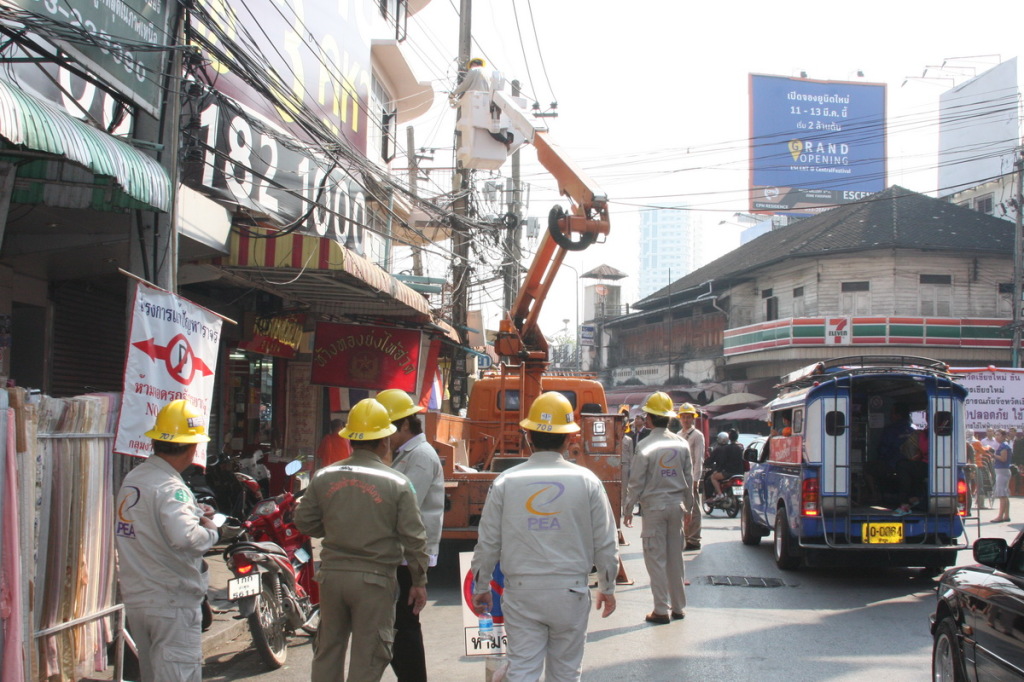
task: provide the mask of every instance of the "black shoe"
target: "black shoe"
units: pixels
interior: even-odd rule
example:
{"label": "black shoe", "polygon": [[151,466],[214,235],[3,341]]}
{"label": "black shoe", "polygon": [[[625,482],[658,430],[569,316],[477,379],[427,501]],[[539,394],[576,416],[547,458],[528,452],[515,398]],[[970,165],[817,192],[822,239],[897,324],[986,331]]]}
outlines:
{"label": "black shoe", "polygon": [[670,624],[670,616],[667,614],[659,614],[652,612],[645,617],[645,621],[649,623],[656,624]]}
{"label": "black shoe", "polygon": [[693,551],[701,549],[701,543],[686,543],[684,550],[687,551]]}
{"label": "black shoe", "polygon": [[685,612],[683,611],[677,612],[673,611],[672,613],[671,611],[671,619],[674,620],[681,620],[685,618]]}

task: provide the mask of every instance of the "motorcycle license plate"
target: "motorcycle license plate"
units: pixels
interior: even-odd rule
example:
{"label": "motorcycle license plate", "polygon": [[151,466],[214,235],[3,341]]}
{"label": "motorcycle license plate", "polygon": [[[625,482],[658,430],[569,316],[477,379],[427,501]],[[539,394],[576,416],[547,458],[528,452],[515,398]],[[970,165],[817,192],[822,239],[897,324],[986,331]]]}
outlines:
{"label": "motorcycle license plate", "polygon": [[310,555],[304,548],[300,547],[294,551],[294,560],[297,565],[302,565],[309,561]]}
{"label": "motorcycle license plate", "polygon": [[229,600],[236,600],[240,598],[256,595],[260,593],[260,583],[259,574],[255,573],[250,575],[229,580],[227,586]]}
{"label": "motorcycle license plate", "polygon": [[742,499],[743,493],[743,486],[733,486],[732,490],[734,495],[738,498]]}
{"label": "motorcycle license plate", "polygon": [[896,522],[890,523],[862,523],[862,542],[866,544],[898,544],[903,542],[904,527],[902,523]]}

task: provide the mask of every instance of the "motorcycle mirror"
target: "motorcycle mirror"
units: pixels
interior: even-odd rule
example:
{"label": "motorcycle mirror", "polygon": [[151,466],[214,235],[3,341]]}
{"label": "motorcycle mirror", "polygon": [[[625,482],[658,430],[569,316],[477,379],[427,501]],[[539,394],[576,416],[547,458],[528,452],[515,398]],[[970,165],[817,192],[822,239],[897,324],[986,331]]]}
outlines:
{"label": "motorcycle mirror", "polygon": [[227,519],[227,516],[223,514],[218,512],[213,515],[212,520],[216,527],[219,528],[223,526]]}
{"label": "motorcycle mirror", "polygon": [[302,467],[301,461],[297,460],[293,460],[286,465],[285,470],[286,475],[291,476],[298,472]]}

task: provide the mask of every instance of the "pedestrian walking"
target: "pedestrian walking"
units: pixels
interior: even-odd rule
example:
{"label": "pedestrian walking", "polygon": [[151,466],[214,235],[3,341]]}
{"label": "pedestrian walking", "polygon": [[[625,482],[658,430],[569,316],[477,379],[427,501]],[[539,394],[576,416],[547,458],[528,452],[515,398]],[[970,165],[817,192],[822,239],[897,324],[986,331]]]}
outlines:
{"label": "pedestrian walking", "polygon": [[629,479],[629,474],[632,460],[635,450],[635,442],[632,436],[630,427],[631,421],[627,409],[621,413],[626,427],[621,443],[622,453],[620,459],[620,480],[621,484],[620,493],[621,496],[620,503],[623,513],[625,512],[625,489]]}
{"label": "pedestrian walking", "polygon": [[1012,454],[1012,448],[1006,441],[1006,432],[1000,429],[995,431],[996,448],[993,457],[993,465],[995,473],[995,483],[993,495],[998,501],[998,512],[996,517],[990,521],[995,522],[1009,522],[1009,485]]}
{"label": "pedestrian walking", "polygon": [[396,432],[386,408],[374,399],[363,399],[352,408],[346,425],[339,435],[354,442],[352,457],[316,472],[293,514],[296,527],[309,536],[322,538],[320,567],[315,577],[320,585],[321,623],[315,638],[311,682],[345,682],[346,652],[351,638],[353,651],[347,677],[353,681],[379,680],[391,660],[395,615],[395,601],[398,591],[396,568],[406,560],[412,581],[408,600],[417,615],[427,603],[426,574],[427,562],[426,535],[417,504],[415,491],[406,476],[394,470],[382,461],[391,454],[391,435]]}
{"label": "pedestrian walking", "polygon": [[700,510],[700,482],[702,478],[706,444],[703,432],[696,427],[696,420],[699,415],[696,408],[691,403],[685,403],[680,407],[679,414],[683,427],[680,435],[686,440],[690,451],[694,496],[692,505],[685,516],[684,521],[685,550],[697,550],[701,549],[702,516]]}
{"label": "pedestrian walking", "polygon": [[136,644],[142,682],[200,682],[202,678],[201,605],[208,589],[208,576],[203,556],[218,540],[218,531],[212,519],[213,510],[199,507],[180,474],[193,462],[198,445],[209,441],[202,415],[185,400],[176,400],[163,407],[157,415],[153,428],[144,435],[152,440],[153,454],[126,475],[117,495],[115,529],[119,581],[130,633]]}
{"label": "pedestrian walking", "polygon": [[641,537],[645,563],[650,579],[654,608],[644,619],[653,624],[667,624],[672,619],[684,619],[686,601],[684,588],[683,525],[685,513],[694,508],[692,464],[686,439],[667,430],[670,419],[675,415],[671,397],[663,392],[654,392],[646,399],[642,408],[652,426],[650,435],[639,443],[633,459],[625,506],[624,524],[632,528],[632,507],[639,501],[643,510]]}
{"label": "pedestrian walking", "polygon": [[493,605],[490,585],[495,565],[500,561],[504,579],[502,606],[508,643],[508,682],[534,682],[543,676],[549,682],[574,682],[580,680],[591,597],[587,579],[592,567],[597,568],[598,590],[596,606],[606,618],[616,609],[614,591],[618,565],[615,519],[602,483],[594,473],[563,458],[569,434],[580,431],[568,399],[558,392],[547,392],[538,397],[521,423],[534,452],[527,461],[500,474],[487,495],[471,567],[475,583],[473,602],[479,612],[490,611]]}
{"label": "pedestrian walking", "polygon": [[328,433],[325,434],[318,445],[315,458],[314,470],[328,466],[351,456],[352,448],[349,440],[340,436],[339,432],[346,426],[344,420],[335,418],[331,420]]}
{"label": "pedestrian walking", "polygon": [[[414,489],[418,505],[426,532],[426,551],[429,556],[428,566],[437,566],[444,511],[444,474],[439,456],[427,440],[419,414],[427,409],[415,404],[407,393],[399,389],[388,389],[378,393],[376,400],[386,407],[396,431],[392,438],[393,455],[391,466],[408,477]],[[426,682],[427,674],[422,632],[418,613],[414,612],[408,598],[413,576],[404,560],[397,570],[399,592],[395,614],[395,635],[391,667],[399,682]]]}

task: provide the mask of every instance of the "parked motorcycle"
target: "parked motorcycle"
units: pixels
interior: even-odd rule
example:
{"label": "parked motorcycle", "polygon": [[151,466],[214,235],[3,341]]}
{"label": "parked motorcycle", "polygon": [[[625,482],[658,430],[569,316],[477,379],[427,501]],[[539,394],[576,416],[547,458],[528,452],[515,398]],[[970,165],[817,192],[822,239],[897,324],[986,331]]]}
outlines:
{"label": "parked motorcycle", "polygon": [[[265,664],[272,669],[280,668],[286,660],[288,639],[299,628],[312,636],[319,626],[319,588],[313,577],[314,571],[311,540],[294,526],[292,516],[301,490],[294,494],[290,491],[259,502],[241,526],[240,536],[222,554],[235,577],[228,581],[228,600],[237,601],[240,614],[247,618],[254,645]],[[290,478],[302,467],[296,460],[288,464],[285,471]]]}
{"label": "parked motorcycle", "polygon": [[217,510],[218,506],[216,497],[212,488],[208,483],[204,469],[198,465],[192,464],[182,472],[182,477],[188,487],[192,492],[197,503],[201,505],[206,505]]}
{"label": "parked motorcycle", "polygon": [[702,507],[706,515],[711,516],[716,508],[723,510],[729,518],[736,518],[742,506],[744,476],[740,474],[724,479],[720,482],[723,493],[723,497],[716,500],[714,487],[710,477],[713,472],[709,471],[704,474],[702,481],[703,497]]}

